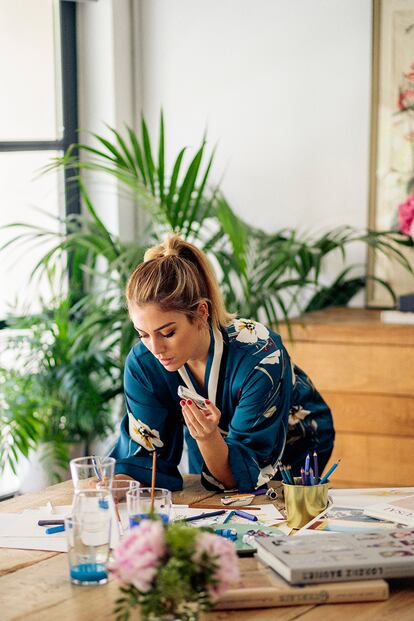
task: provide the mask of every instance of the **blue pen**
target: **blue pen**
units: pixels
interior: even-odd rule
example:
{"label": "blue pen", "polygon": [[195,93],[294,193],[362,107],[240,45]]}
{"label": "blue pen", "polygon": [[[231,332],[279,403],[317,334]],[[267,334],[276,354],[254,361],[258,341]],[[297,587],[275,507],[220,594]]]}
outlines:
{"label": "blue pen", "polygon": [[314,469],[310,468],[309,473],[310,484],[311,486],[315,485],[316,482],[314,477],[313,470]]}
{"label": "blue pen", "polygon": [[241,510],[234,510],[234,514],[240,517],[247,519],[251,521],[257,521],[258,519],[256,515],[253,515],[248,513]]}
{"label": "blue pen", "polygon": [[235,511],[233,510],[231,510],[225,518],[222,523],[225,524],[235,515]]}
{"label": "blue pen", "polygon": [[57,533],[62,532],[66,529],[65,528],[64,524],[53,527],[47,528],[45,530],[45,534],[49,534],[48,535]]}
{"label": "blue pen", "polygon": [[280,462],[278,465],[279,471],[281,475],[282,479],[284,483],[288,484],[290,483],[287,477],[287,475],[284,469],[284,467]]}
{"label": "blue pen", "polygon": [[318,460],[318,458],[316,450],[315,450],[313,454],[314,469],[314,476],[316,480],[315,483],[319,479]]}
{"label": "blue pen", "polygon": [[325,475],[324,475],[319,484],[323,484],[326,483],[329,477],[337,467],[339,464],[341,460],[342,459],[338,459],[338,461],[332,465],[332,466]]}
{"label": "blue pen", "polygon": [[198,514],[196,515],[185,518],[184,519],[183,521],[188,522],[217,516],[222,515],[227,511],[223,509],[224,510],[219,510],[207,513]]}

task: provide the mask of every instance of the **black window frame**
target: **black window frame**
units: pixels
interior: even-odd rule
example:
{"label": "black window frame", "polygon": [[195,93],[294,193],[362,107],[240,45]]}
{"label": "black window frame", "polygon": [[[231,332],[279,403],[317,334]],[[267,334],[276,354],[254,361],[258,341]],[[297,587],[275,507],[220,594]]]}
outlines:
{"label": "black window frame", "polygon": [[[69,146],[77,143],[78,114],[77,63],[76,26],[76,3],[68,0],[59,0],[59,8],[61,53],[60,57],[61,67],[63,134],[60,140],[19,141],[0,141],[0,152],[18,152],[52,150],[66,152]],[[64,212],[66,216],[81,213],[81,207],[79,185],[72,179],[75,174],[72,170],[64,169]],[[0,319],[0,329],[7,327],[7,323]],[[74,157],[79,156],[76,148],[71,152]]]}

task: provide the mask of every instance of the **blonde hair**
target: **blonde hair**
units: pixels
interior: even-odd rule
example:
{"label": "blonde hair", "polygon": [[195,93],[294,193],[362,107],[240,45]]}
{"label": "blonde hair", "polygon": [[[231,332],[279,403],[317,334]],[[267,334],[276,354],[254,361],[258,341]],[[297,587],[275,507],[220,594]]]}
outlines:
{"label": "blonde hair", "polygon": [[227,311],[212,267],[206,255],[194,245],[184,240],[175,234],[169,234],[161,244],[148,249],[144,256],[144,262],[138,265],[130,277],[126,287],[126,295],[128,306],[152,303],[158,304],[163,310],[174,310],[185,313],[191,320],[197,316],[197,307],[201,301],[205,300],[208,304],[209,314],[213,327],[225,327],[231,323],[234,316]]}

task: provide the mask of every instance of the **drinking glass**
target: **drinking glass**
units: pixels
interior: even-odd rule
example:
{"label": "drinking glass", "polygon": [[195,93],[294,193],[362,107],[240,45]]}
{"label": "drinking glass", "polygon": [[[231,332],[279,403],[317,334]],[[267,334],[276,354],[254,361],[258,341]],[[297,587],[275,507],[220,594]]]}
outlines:
{"label": "drinking glass", "polygon": [[70,469],[75,493],[83,489],[91,489],[91,484],[96,481],[108,482],[111,486],[114,473],[115,463],[115,459],[110,457],[87,456],[70,460]]}
{"label": "drinking glass", "polygon": [[163,488],[155,488],[153,501],[151,497],[151,488],[138,487],[140,488],[130,490],[126,493],[129,522],[131,528],[139,524],[142,519],[146,519],[154,517],[160,518],[164,523],[168,523],[172,504],[170,491]]}
{"label": "drinking glass", "polygon": [[80,585],[103,584],[107,582],[108,576],[107,566],[109,557],[111,524],[110,495],[107,490],[81,490],[75,496],[72,516],[65,519],[65,528],[68,546],[68,555],[70,578],[73,583]]}
{"label": "drinking glass", "polygon": [[115,478],[110,485],[107,481],[101,481],[96,484],[96,488],[99,490],[106,490],[110,493],[111,510],[113,525],[117,526],[121,537],[129,527],[129,522],[127,506],[127,500],[126,495],[128,491],[138,489],[140,484],[139,482],[128,479]]}

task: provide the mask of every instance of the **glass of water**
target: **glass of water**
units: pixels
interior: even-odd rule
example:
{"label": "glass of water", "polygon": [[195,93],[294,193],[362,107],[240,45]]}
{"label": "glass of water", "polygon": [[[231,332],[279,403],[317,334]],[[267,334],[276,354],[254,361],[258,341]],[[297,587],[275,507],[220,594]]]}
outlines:
{"label": "glass of water", "polygon": [[168,523],[172,505],[171,494],[169,490],[162,488],[155,488],[153,500],[151,496],[151,488],[139,487],[139,488],[130,490],[126,493],[127,499],[127,505],[130,527],[137,526],[143,519],[160,518],[164,523]]}
{"label": "glass of water", "polygon": [[65,519],[65,529],[67,538],[69,567],[71,581],[75,584],[81,585],[102,584],[106,583],[108,579],[108,572],[107,567],[109,558],[111,527],[111,496],[107,490],[82,490],[76,494],[72,516]]}

